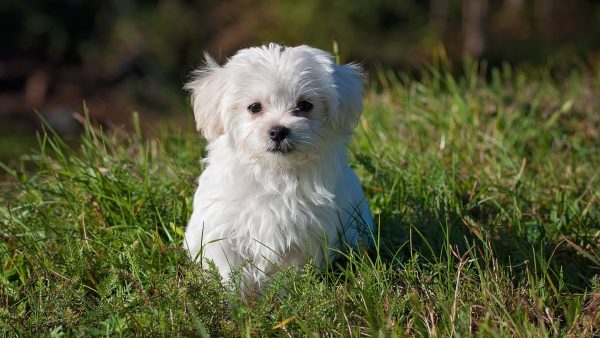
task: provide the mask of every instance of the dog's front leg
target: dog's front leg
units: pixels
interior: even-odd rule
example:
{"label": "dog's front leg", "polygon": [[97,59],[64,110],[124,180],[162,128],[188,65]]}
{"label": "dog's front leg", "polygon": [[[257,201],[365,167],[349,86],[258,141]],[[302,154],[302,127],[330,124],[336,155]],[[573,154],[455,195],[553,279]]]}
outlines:
{"label": "dog's front leg", "polygon": [[[221,239],[207,244],[203,247],[201,260],[204,267],[210,260],[214,263],[220,274],[224,283],[230,282],[230,274],[232,269],[240,264],[241,259],[234,247],[227,239]],[[198,258],[199,262],[200,258]]]}

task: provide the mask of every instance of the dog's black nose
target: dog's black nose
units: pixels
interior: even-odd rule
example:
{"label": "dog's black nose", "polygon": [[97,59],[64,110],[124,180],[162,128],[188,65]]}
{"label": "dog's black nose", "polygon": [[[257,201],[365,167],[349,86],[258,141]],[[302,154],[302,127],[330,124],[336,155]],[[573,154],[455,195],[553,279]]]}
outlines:
{"label": "dog's black nose", "polygon": [[269,131],[269,135],[272,140],[278,143],[282,141],[286,138],[289,133],[289,129],[285,127],[280,125],[277,125],[272,127]]}

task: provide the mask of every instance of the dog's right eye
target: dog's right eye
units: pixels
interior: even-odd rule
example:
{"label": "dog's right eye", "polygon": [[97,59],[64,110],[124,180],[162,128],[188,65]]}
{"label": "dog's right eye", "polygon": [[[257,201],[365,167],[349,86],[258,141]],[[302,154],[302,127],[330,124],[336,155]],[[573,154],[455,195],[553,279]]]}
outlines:
{"label": "dog's right eye", "polygon": [[248,111],[249,111],[254,114],[261,112],[262,108],[262,106],[260,103],[256,102],[257,103],[253,103],[247,107]]}

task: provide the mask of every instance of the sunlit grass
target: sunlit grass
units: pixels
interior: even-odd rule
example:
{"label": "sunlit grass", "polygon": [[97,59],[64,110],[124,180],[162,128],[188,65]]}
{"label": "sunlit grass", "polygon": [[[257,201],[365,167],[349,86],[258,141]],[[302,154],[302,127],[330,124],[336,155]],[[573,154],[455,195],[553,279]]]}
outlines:
{"label": "sunlit grass", "polygon": [[471,67],[462,78],[432,69],[424,70],[418,78],[381,71],[367,96],[365,115],[356,131],[351,150],[351,163],[362,181],[379,228],[375,246],[368,254],[352,252],[322,271],[310,266],[277,274],[263,294],[247,301],[222,286],[215,270],[204,271],[190,261],[181,248],[182,234],[188,219],[204,146],[198,135],[165,131],[161,138],[143,139],[140,134],[104,133],[87,124],[79,148],[72,149],[50,132],[39,135],[39,152],[22,158],[23,166],[5,167],[12,180],[2,186],[0,214],[0,332],[4,335],[187,335],[241,336],[290,335],[451,335],[480,334],[485,336],[562,335],[590,336],[599,334],[600,269],[600,101],[600,75],[577,69],[554,77],[550,71],[516,71],[507,67],[493,71],[486,81]]}

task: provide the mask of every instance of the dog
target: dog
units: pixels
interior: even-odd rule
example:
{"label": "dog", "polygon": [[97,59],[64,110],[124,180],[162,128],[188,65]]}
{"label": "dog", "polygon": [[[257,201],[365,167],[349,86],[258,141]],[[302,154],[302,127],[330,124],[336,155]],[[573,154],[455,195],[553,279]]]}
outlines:
{"label": "dog", "polygon": [[208,142],[204,170],[198,180],[198,187],[194,195],[192,215],[185,232],[184,247],[193,259],[204,266],[212,260],[225,282],[230,282],[232,270],[239,271],[242,291],[260,290],[272,274],[282,269],[310,264],[320,266],[346,248],[370,245],[374,227],[372,217],[358,178],[348,165],[347,146],[363,109],[364,75],[358,65],[337,65],[330,53],[309,46],[285,47],[276,43],[240,50],[222,66],[206,53],[204,66],[194,72],[191,81],[184,86],[190,92],[196,125]]}

